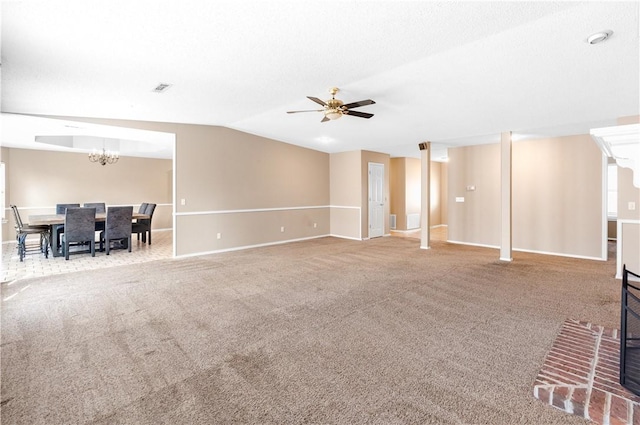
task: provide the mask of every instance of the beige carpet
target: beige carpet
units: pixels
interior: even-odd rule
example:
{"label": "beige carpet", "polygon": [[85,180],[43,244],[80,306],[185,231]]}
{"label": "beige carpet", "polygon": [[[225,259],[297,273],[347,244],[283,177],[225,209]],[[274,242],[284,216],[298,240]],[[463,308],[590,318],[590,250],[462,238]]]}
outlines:
{"label": "beige carpet", "polygon": [[618,328],[619,284],[614,278],[615,263],[516,253],[514,263],[497,262],[498,251],[434,242],[431,250],[420,250],[418,241],[407,238],[383,238],[362,242],[326,238],[238,252],[24,280],[2,288],[1,357],[2,424],[299,424],[582,424],[586,421],[546,406],[532,396],[533,382],[565,318],[571,318]]}

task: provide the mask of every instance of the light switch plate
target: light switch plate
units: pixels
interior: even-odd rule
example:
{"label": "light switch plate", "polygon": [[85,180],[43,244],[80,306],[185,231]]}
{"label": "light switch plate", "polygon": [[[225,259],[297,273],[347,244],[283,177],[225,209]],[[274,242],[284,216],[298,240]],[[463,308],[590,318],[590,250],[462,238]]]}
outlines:
{"label": "light switch plate", "polygon": [[629,202],[628,203],[628,210],[635,210],[636,208],[636,203],[632,201],[631,201]]}

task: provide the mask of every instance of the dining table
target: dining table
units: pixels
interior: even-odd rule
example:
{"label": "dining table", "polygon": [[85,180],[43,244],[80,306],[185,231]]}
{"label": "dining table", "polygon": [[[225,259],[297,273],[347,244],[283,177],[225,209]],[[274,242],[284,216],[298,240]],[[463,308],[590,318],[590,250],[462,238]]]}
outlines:
{"label": "dining table", "polygon": [[[40,226],[44,225],[49,226],[51,235],[50,240],[50,244],[51,252],[54,257],[59,257],[63,255],[59,241],[59,235],[61,227],[65,222],[65,214],[37,214],[35,215],[29,215],[29,225],[36,225]],[[137,212],[133,212],[132,216],[132,220],[150,219],[149,215]],[[97,223],[106,221],[107,213],[96,213],[95,219]]]}

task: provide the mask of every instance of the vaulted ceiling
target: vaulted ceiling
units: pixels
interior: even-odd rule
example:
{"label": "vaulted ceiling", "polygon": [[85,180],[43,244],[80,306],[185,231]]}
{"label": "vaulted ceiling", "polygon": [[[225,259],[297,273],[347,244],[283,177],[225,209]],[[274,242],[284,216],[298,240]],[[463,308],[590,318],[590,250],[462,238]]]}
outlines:
{"label": "vaulted ceiling", "polygon": [[[418,142],[432,141],[436,155],[445,155],[447,147],[498,141],[501,131],[514,131],[514,139],[588,133],[591,128],[614,125],[619,117],[640,114],[639,2],[541,2],[329,1],[235,0],[231,1],[103,0],[2,1],[2,113],[21,114],[91,117],[219,125],[330,153],[362,149],[389,153],[393,156],[419,156]],[[370,98],[377,102],[357,110],[375,114],[370,120],[346,115],[337,121],[321,122],[322,112],[286,114],[289,110],[319,109],[306,96],[328,100],[330,87],[341,88],[337,96],[346,103]],[[590,45],[587,36],[605,30],[614,31],[606,42]],[[3,146],[19,145],[18,133],[3,132]],[[172,85],[163,93],[152,92],[161,82]]]}

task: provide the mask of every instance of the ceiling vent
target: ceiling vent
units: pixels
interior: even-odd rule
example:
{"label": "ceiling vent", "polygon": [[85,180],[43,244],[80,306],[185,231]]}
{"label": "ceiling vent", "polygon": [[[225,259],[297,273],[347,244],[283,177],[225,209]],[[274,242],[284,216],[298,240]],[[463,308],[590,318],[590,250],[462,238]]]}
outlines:
{"label": "ceiling vent", "polygon": [[158,93],[163,93],[167,91],[171,86],[171,84],[165,83],[159,83],[153,90],[153,92]]}

